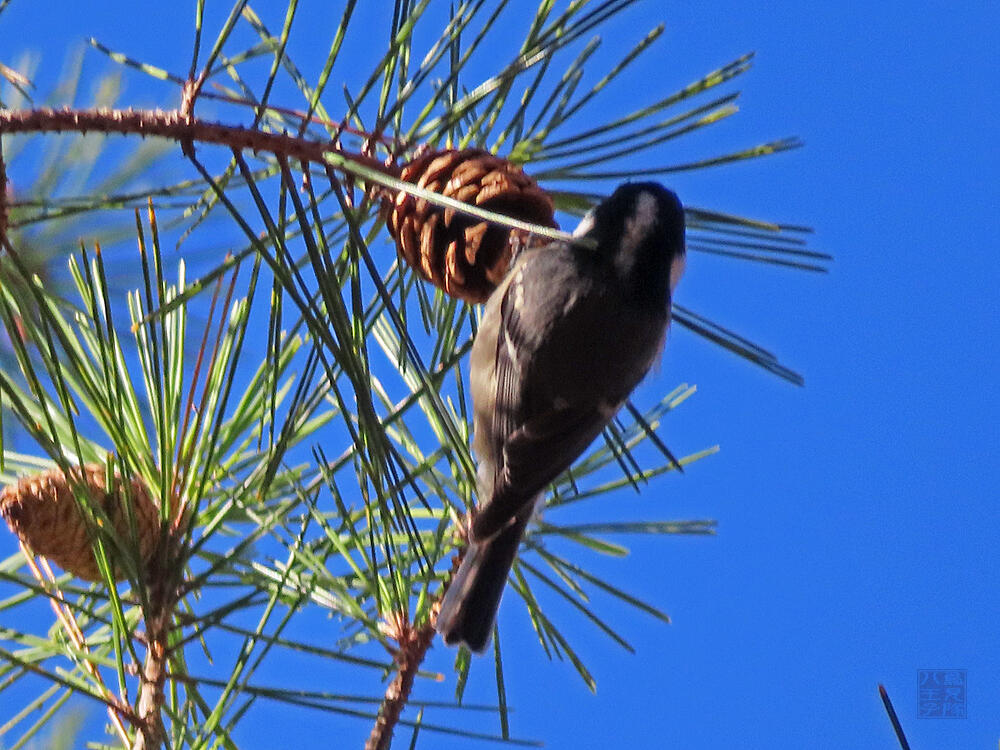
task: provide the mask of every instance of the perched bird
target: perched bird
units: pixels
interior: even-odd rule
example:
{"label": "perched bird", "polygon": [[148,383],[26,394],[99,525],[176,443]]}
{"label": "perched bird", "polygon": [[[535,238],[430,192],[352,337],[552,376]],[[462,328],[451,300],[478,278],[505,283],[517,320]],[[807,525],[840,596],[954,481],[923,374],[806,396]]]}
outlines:
{"label": "perched bird", "polygon": [[443,600],[436,626],[447,644],[463,643],[477,653],[488,645],[500,599],[523,533],[545,488],[572,464],[611,420],[660,354],[670,317],[671,295],[683,272],[685,257],[684,212],[676,195],[657,183],[629,183],[622,186],[583,218],[573,236],[593,242],[557,242],[523,251],[487,302],[471,355],[471,391],[474,404],[474,448],[478,461],[478,508],[471,514],[466,554]]}

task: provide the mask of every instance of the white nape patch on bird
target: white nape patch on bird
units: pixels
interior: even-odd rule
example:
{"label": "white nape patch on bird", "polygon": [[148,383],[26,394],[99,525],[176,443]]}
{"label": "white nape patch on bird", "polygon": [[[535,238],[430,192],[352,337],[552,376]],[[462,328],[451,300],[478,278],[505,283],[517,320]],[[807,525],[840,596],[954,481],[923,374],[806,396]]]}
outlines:
{"label": "white nape patch on bird", "polygon": [[595,220],[594,215],[594,209],[586,213],[572,233],[572,236],[576,238],[582,237],[593,229]]}
{"label": "white nape patch on bird", "polygon": [[633,214],[626,219],[620,245],[620,249],[615,258],[615,264],[620,274],[624,276],[630,272],[636,260],[636,253],[643,240],[651,231],[657,222],[658,216],[658,201],[652,193],[643,192],[638,195]]}
{"label": "white nape patch on bird", "polygon": [[671,264],[669,280],[670,290],[672,295],[676,288],[686,268],[686,253],[681,253],[675,256]]}

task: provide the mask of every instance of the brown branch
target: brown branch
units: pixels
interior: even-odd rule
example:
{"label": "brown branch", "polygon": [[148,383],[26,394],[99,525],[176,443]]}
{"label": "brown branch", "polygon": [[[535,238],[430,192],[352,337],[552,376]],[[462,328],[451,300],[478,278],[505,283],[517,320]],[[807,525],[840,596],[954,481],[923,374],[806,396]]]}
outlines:
{"label": "brown branch", "polygon": [[0,110],[0,134],[39,132],[89,132],[130,134],[168,138],[183,145],[196,142],[223,145],[236,149],[270,153],[294,160],[325,164],[325,154],[336,153],[358,164],[394,177],[399,171],[374,158],[360,154],[346,153],[330,141],[320,141],[285,134],[269,133],[250,128],[200,121],[178,110],[126,110],[101,108],[92,110],[39,108],[28,110]]}
{"label": "brown branch", "polygon": [[165,688],[168,676],[168,665],[172,651],[170,639],[176,606],[178,601],[176,571],[183,568],[176,565],[176,558],[178,537],[169,531],[161,539],[161,546],[147,568],[148,598],[144,609],[146,654],[139,676],[139,690],[136,708],[136,723],[137,729],[130,750],[159,750],[165,747],[167,739],[162,710],[166,700]]}
{"label": "brown branch", "polygon": [[417,628],[412,627],[409,623],[402,623],[396,636],[400,646],[395,655],[398,666],[397,674],[387,688],[374,726],[365,746],[365,750],[387,750],[390,745],[395,727],[403,710],[407,704],[416,674],[436,633],[432,620]]}
{"label": "brown branch", "polygon": [[165,701],[166,668],[169,651],[168,637],[170,616],[169,611],[158,614],[147,621],[147,652],[140,677],[139,696],[137,707],[138,729],[131,750],[154,750],[163,747],[166,738],[161,709]]}
{"label": "brown branch", "polygon": [[387,688],[374,726],[364,750],[389,750],[394,729],[407,702],[415,677],[436,633],[436,622],[444,596],[465,555],[466,547],[462,546],[453,558],[451,568],[447,574],[443,585],[431,606],[428,621],[418,628],[413,627],[402,613],[387,617],[382,624],[382,631],[398,642],[399,647],[394,656],[398,669],[397,674]]}

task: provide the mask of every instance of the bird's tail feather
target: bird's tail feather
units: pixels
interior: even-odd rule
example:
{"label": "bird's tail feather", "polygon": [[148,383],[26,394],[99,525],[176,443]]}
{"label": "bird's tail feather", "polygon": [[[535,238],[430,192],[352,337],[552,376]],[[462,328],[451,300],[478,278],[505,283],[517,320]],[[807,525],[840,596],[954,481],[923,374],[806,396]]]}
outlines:
{"label": "bird's tail feather", "polygon": [[522,536],[531,512],[523,513],[508,526],[487,540],[470,543],[462,562],[446,593],[438,616],[436,628],[448,645],[463,643],[472,651],[478,653],[484,651],[489,642],[501,597]]}

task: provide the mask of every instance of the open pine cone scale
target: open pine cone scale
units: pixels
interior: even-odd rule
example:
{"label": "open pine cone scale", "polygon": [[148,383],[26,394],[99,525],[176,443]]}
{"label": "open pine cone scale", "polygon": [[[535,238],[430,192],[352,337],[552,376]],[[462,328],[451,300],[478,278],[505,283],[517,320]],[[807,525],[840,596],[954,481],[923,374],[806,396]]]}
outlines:
{"label": "open pine cone scale", "polygon": [[[465,215],[452,208],[443,208],[402,191],[382,203],[387,226],[405,260],[426,279],[454,297],[471,302],[483,302],[504,276],[515,247],[528,241],[528,233],[494,224]],[[430,152],[404,165],[399,178],[419,187],[483,209],[531,223],[555,227],[553,204],[549,196],[519,167],[480,148]]]}

